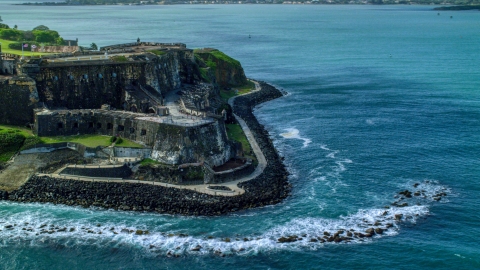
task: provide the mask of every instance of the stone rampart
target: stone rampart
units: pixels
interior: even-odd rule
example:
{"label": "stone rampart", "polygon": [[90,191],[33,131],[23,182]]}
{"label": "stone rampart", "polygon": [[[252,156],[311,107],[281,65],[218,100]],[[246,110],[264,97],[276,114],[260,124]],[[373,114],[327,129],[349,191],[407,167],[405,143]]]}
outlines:
{"label": "stone rampart", "polygon": [[135,43],[130,43],[120,44],[105,46],[100,48],[100,51],[106,51],[122,49],[141,46],[147,46],[163,48],[171,48],[186,49],[186,44],[182,43],[165,43],[145,42],[133,42]]}
{"label": "stone rampart", "polygon": [[235,155],[236,151],[235,143],[228,141],[225,132],[225,126],[223,121],[210,121],[187,126],[160,122],[157,117],[148,117],[144,114],[121,111],[95,110],[39,110],[35,115],[34,129],[38,136],[64,136],[80,134],[97,134],[120,137],[139,142],[148,147],[152,148],[151,158],[167,164],[178,164],[192,162],[205,161],[215,167],[223,164]]}
{"label": "stone rampart", "polygon": [[28,77],[24,76],[14,76],[4,80],[0,80],[0,123],[4,124],[19,125],[24,126],[29,123],[33,123],[33,110],[39,100],[37,89],[35,83],[35,81]]}
{"label": "stone rampart", "polygon": [[123,62],[93,61],[49,63],[45,65],[40,65],[40,69],[35,78],[40,99],[50,108],[65,107],[70,109],[91,108],[99,108],[103,104],[108,104],[117,109],[124,109],[125,103],[132,102],[138,105],[142,100],[131,101],[126,98],[126,89],[133,88],[138,85],[151,90],[160,98],[170,91],[177,89],[184,83],[195,83],[200,77],[198,67],[195,63],[193,53],[189,51],[173,51],[159,57],[155,57],[151,59]]}

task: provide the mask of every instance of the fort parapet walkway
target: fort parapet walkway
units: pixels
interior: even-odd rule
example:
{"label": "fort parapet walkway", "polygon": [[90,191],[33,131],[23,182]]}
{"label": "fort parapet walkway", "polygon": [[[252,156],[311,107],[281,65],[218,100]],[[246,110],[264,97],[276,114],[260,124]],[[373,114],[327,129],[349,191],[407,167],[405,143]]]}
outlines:
{"label": "fort parapet walkway", "polygon": [[[253,173],[249,175],[233,181],[216,184],[181,185],[177,185],[160,182],[128,179],[97,177],[91,177],[72,175],[61,174],[61,171],[68,166],[76,166],[74,165],[68,165],[58,170],[52,174],[37,173],[38,176],[47,176],[60,179],[65,179],[81,181],[94,182],[123,183],[134,183],[154,185],[172,188],[187,189],[211,195],[228,196],[236,196],[245,193],[245,190],[239,187],[238,184],[255,178],[260,175],[267,166],[267,162],[265,157],[248,126],[242,118],[234,114],[234,116],[240,125],[246,136],[258,160],[258,164]],[[80,168],[110,168],[124,166],[123,165],[76,165]],[[241,95],[247,95],[261,90],[261,88],[257,81],[250,80],[255,83],[255,90]],[[223,190],[216,190],[209,188],[213,186],[223,186],[228,187],[231,191]],[[229,99],[228,102],[233,108],[233,102],[238,95]]]}

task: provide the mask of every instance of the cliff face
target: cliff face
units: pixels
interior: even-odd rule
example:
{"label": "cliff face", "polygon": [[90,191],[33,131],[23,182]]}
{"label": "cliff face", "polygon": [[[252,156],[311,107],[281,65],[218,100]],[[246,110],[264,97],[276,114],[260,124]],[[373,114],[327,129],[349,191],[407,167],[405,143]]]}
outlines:
{"label": "cliff face", "polygon": [[247,84],[247,79],[245,75],[244,71],[239,61],[236,60],[215,49],[204,49],[202,50],[196,50],[195,53],[199,62],[199,64],[203,69],[204,74],[208,74],[210,72],[214,74],[216,82],[219,86],[223,88],[228,87],[233,87],[242,86]]}
{"label": "cliff face", "polygon": [[38,94],[35,82],[33,79],[25,76],[15,76],[8,79],[0,80],[0,123],[4,124],[19,125],[24,125],[28,123],[33,123],[33,110],[36,104],[39,100]]}

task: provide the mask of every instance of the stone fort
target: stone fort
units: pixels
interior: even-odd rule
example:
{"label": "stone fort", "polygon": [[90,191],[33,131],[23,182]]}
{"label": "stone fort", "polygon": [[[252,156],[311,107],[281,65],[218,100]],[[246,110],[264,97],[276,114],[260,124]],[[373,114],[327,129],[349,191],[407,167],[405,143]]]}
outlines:
{"label": "stone fort", "polygon": [[89,134],[98,134],[126,138],[140,143],[146,147],[152,149],[151,158],[167,164],[178,164],[204,162],[213,167],[221,165],[237,155],[237,151],[241,151],[238,145],[227,138],[221,100],[214,75],[208,84],[202,78],[199,65],[192,50],[180,43],[160,43],[138,42],[102,47],[100,51],[88,52],[78,52],[24,59],[14,55],[0,54],[0,105],[3,109],[0,113],[0,123],[31,126],[38,136],[47,136]]}

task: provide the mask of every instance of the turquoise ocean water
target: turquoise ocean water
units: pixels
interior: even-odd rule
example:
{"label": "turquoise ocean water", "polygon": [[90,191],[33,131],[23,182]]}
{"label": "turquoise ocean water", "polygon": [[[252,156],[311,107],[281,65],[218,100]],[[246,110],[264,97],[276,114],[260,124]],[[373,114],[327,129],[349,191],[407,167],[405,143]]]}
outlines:
{"label": "turquoise ocean water", "polygon": [[[23,204],[0,202],[0,269],[372,269],[480,269],[480,63],[480,11],[436,13],[431,6],[307,6],[281,5],[119,6],[39,7],[13,6],[2,0],[0,4],[0,15],[6,24],[28,30],[42,23],[58,31],[67,39],[78,39],[85,47],[94,41],[98,46],[136,41],[183,42],[192,48],[215,47],[241,61],[247,76],[272,83],[288,92],[288,96],[260,106],[255,112],[260,121],[265,125],[291,172],[292,196],[278,205],[213,218],[173,216],[70,207],[47,204]],[[384,235],[367,240],[336,244],[310,243],[308,235],[340,229],[364,229],[366,223],[378,221],[395,223]],[[411,188],[416,182],[429,195],[443,190],[449,194],[439,202],[420,198],[413,206],[392,209],[385,217],[383,207],[390,204],[398,191]],[[21,228],[36,230],[43,224],[72,228],[76,231],[36,235]],[[112,234],[110,227],[149,230],[150,235]],[[275,243],[277,238],[292,234],[307,236],[303,241],[285,244]],[[403,214],[409,221],[395,222],[392,214]],[[2,224],[19,224],[14,230],[4,230]],[[204,247],[199,253],[190,250],[197,245]],[[228,255],[223,258],[214,254],[216,250]],[[82,226],[96,233],[85,233]],[[182,233],[188,237],[168,236]],[[220,241],[228,236],[232,242]],[[167,256],[169,252],[180,257]]]}

